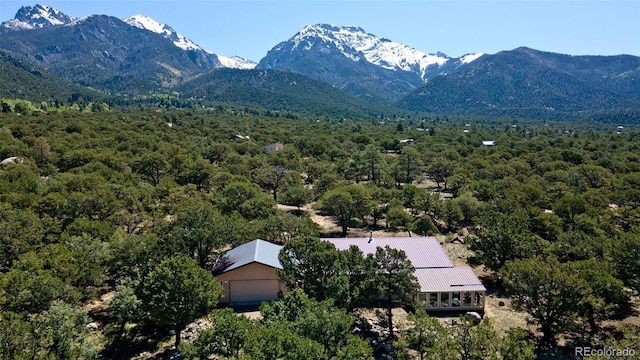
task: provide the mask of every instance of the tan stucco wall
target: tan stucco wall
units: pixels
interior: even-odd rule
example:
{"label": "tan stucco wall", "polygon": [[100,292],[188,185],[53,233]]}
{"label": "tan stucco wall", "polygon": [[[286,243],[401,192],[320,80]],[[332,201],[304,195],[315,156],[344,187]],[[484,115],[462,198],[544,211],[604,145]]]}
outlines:
{"label": "tan stucco wall", "polygon": [[[252,263],[244,266],[216,276],[225,291],[220,303],[229,303],[229,300],[233,303],[237,302],[240,296],[243,302],[259,302],[263,300],[273,300],[277,298],[279,292],[284,292],[284,288],[277,277],[275,268],[270,267],[259,263]],[[250,295],[254,299],[248,300],[246,297]],[[231,299],[229,299],[229,295],[231,290]]]}

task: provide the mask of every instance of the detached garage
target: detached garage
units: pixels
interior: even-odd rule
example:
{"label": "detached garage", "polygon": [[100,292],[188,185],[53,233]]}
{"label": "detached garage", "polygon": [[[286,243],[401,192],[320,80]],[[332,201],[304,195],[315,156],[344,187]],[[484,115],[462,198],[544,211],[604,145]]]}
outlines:
{"label": "detached garage", "polygon": [[263,301],[277,300],[278,295],[285,290],[276,273],[276,269],[283,269],[278,259],[278,255],[282,247],[260,239],[255,240],[232,249],[227,252],[214,274],[223,287],[224,294],[219,303],[230,305],[248,305],[259,304]]}

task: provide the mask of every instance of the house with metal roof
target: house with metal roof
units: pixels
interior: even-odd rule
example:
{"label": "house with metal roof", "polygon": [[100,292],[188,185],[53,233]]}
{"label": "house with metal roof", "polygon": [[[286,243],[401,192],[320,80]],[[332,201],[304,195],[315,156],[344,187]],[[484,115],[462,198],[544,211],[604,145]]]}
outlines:
{"label": "house with metal roof", "polygon": [[404,252],[415,268],[414,274],[418,280],[420,290],[416,295],[416,302],[427,311],[483,311],[486,289],[470,267],[455,267],[435,237],[399,237],[377,238],[372,237],[366,238],[328,238],[322,239],[335,245],[338,250],[345,250],[355,244],[365,255],[374,254],[378,246],[383,247],[387,246]]}
{"label": "house with metal roof", "polygon": [[388,246],[395,249],[404,251],[407,257],[416,269],[425,268],[450,268],[454,266],[447,255],[443,250],[438,241],[435,237],[370,237],[368,238],[329,238],[321,239],[332,243],[339,250],[348,250],[351,245],[355,245],[362,251],[364,255],[375,254],[377,247],[383,247]]}
{"label": "house with metal roof", "polygon": [[248,305],[259,304],[264,301],[276,300],[279,294],[284,292],[284,287],[276,273],[276,269],[282,269],[278,256],[282,246],[271,243],[260,239],[256,239],[227,251],[214,271],[215,276],[223,287],[224,294],[219,303],[230,305]]}

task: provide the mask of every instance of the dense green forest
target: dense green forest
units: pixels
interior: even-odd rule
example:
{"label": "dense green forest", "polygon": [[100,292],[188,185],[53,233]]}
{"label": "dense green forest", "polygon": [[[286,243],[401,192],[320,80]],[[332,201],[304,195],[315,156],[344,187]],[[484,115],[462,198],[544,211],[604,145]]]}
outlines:
{"label": "dense green forest", "polygon": [[[215,307],[222,289],[210,273],[223,250],[259,238],[292,247],[316,243],[319,236],[338,236],[379,229],[422,235],[462,238],[471,253],[470,264],[487,268],[487,286],[508,293],[513,309],[528,314],[532,326],[498,332],[488,316],[478,326],[462,319],[449,327],[419,311],[409,313],[410,327],[400,329],[392,340],[397,358],[444,359],[531,359],[541,356],[572,356],[575,346],[604,346],[639,350],[640,234],[640,131],[635,127],[599,123],[553,122],[436,116],[360,121],[337,120],[331,117],[274,116],[266,113],[227,109],[139,110],[115,111],[100,103],[92,112],[60,111],[14,111],[17,104],[0,113],[0,162],[0,203],[0,359],[128,358],[143,352],[152,353],[166,342],[175,341],[184,358],[267,359],[371,359],[376,351],[356,329],[364,326],[352,309],[371,305],[345,286],[336,291],[318,291],[318,286],[293,289],[301,280],[294,270],[282,275],[292,289],[281,301],[262,305],[262,320],[250,320]],[[335,267],[363,265],[358,254],[340,253],[326,246],[301,246],[319,264],[311,278],[338,285],[352,269]],[[191,321],[207,315],[214,326],[202,332],[196,341],[180,341],[180,334]],[[315,224],[303,206],[311,204],[320,215],[332,218],[340,230],[332,234]],[[266,153],[262,146],[283,141],[285,149]],[[90,305],[110,293],[111,297],[98,311]],[[483,147],[482,140],[495,140],[495,146]],[[278,203],[298,210],[283,211]],[[247,138],[231,140],[237,133]]]}

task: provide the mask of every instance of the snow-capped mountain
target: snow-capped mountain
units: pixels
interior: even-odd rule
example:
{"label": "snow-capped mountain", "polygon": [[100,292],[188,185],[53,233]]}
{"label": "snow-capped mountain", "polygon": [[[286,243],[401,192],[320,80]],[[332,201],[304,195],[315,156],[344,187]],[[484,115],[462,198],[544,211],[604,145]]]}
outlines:
{"label": "snow-capped mountain", "polygon": [[363,57],[368,62],[390,70],[400,70],[419,73],[422,77],[428,67],[435,65],[440,66],[447,62],[448,58],[438,54],[426,54],[408,46],[390,41],[365,32],[362,28],[355,26],[340,27],[332,25],[308,25],[290,40],[293,44],[293,49],[303,45],[307,50],[318,41],[325,43],[334,42],[339,50],[347,57],[357,62]]}
{"label": "snow-capped mountain", "polygon": [[169,39],[178,47],[184,50],[205,50],[179,33],[169,26],[158,22],[146,16],[138,14],[123,20],[125,22],[133,26],[160,34]]}
{"label": "snow-capped mountain", "polygon": [[[33,8],[23,7],[12,21],[4,22],[0,28],[0,48],[15,56],[23,57],[27,61],[67,80],[113,93],[134,92],[165,89],[180,83],[185,79],[223,66],[215,54],[204,51],[170,29],[165,33],[158,33],[139,28],[115,17],[104,15],[90,15],[74,19],[49,6],[37,5]],[[146,25],[155,23],[149,19]]]}
{"label": "snow-capped mountain", "polygon": [[355,62],[363,60],[388,70],[412,72],[416,74],[425,81],[433,77],[434,73],[439,74],[446,71],[452,66],[468,63],[480,57],[483,53],[467,55],[461,58],[451,58],[441,53],[428,54],[406,45],[394,42],[369,33],[357,26],[339,26],[323,24],[308,25],[290,39],[277,45],[271,52],[284,52],[288,51],[295,52],[300,49],[309,50],[315,47],[322,47],[326,48],[331,44],[336,48],[347,58]]}
{"label": "snow-capped mountain", "polygon": [[[243,69],[252,69],[257,63],[250,60],[237,56],[232,57],[220,56],[204,49],[169,26],[158,22],[151,18],[143,15],[138,14],[122,20],[129,25],[158,34],[172,41],[175,46],[185,51],[193,51],[201,61],[208,63],[215,67],[229,67]],[[52,7],[40,4],[33,6],[23,6],[19,10],[14,18],[1,24],[0,27],[6,28],[12,30],[25,30],[45,28],[55,26],[75,24],[85,20],[91,16],[78,19],[71,17]]]}
{"label": "snow-capped mountain", "polygon": [[24,6],[19,9],[14,18],[1,24],[2,27],[17,30],[33,29],[42,28],[59,25],[64,25],[72,23],[75,19],[64,14],[58,10],[49,6],[36,4],[34,7],[28,6]]}
{"label": "snow-capped mountain", "polygon": [[[174,91],[209,100],[256,104],[266,108],[284,93],[303,100],[294,111],[300,111],[316,98],[322,108],[335,108],[334,99],[340,98],[338,89],[373,102],[388,104],[414,111],[453,114],[558,118],[586,111],[608,111],[640,108],[640,59],[634,56],[569,56],[522,48],[490,55],[475,53],[456,58],[439,53],[428,53],[370,34],[358,26],[309,25],[291,38],[278,44],[257,64],[244,58],[220,56],[205,50],[168,26],[140,14],[124,20],[109,15],[90,15],[79,18],[72,18],[49,6],[21,7],[13,19],[0,24],[0,55],[17,59],[27,65],[16,67],[16,60],[8,65],[40,84],[33,89],[52,88],[52,81],[39,82],[32,76],[46,72],[81,86],[88,86],[108,93],[133,95]],[[260,88],[257,93],[238,91],[238,85]],[[387,112],[366,104],[368,115]],[[346,103],[361,107],[363,102],[346,99]],[[256,67],[258,71],[241,71],[222,67],[249,69]],[[35,98],[43,94],[31,92]]]}
{"label": "snow-capped mountain", "polygon": [[398,102],[396,106],[412,111],[451,114],[502,116],[527,118],[566,119],[573,115],[591,111],[622,111],[640,108],[640,58],[627,55],[615,56],[574,56],[540,51],[524,47],[485,56],[447,75],[433,79]]}
{"label": "snow-capped mountain", "polygon": [[389,102],[394,102],[436,76],[449,73],[480,58],[483,54],[471,54],[458,58],[452,58],[440,53],[428,54],[406,45],[394,42],[369,33],[357,26],[338,26],[325,24],[307,25],[291,38],[276,45],[258,64],[256,68],[270,68],[297,72],[329,83],[351,93],[374,100]]}
{"label": "snow-capped mountain", "polygon": [[149,17],[138,14],[123,20],[127,23],[133,26],[159,34],[170,40],[178,47],[184,50],[189,51],[204,52],[210,55],[215,55],[222,66],[225,67],[243,69],[253,69],[257,63],[251,60],[239,56],[229,57],[218,55],[204,49],[192,41],[181,34],[177,33],[174,29],[167,25],[160,23]]}

